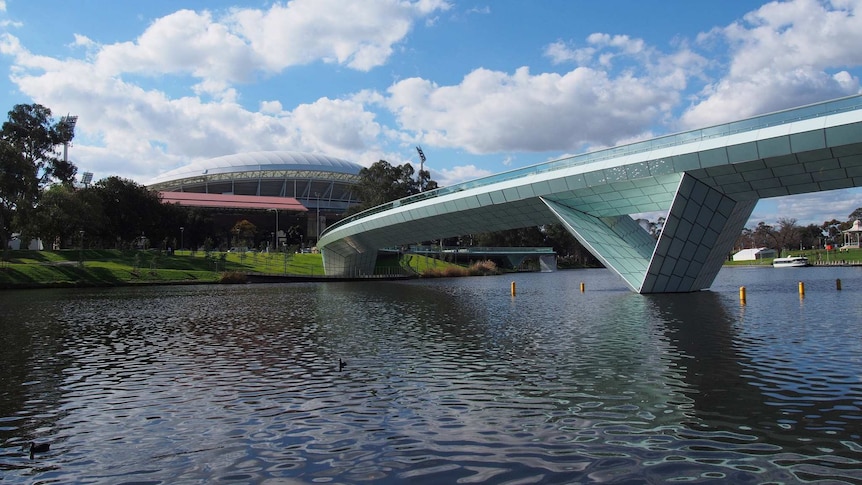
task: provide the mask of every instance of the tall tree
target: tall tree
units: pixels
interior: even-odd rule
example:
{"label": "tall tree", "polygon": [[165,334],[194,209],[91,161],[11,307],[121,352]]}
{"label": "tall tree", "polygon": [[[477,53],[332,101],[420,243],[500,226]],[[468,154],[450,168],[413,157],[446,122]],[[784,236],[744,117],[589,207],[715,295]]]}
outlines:
{"label": "tall tree", "polygon": [[40,194],[41,189],[53,183],[71,184],[76,172],[76,166],[60,157],[59,147],[73,139],[74,135],[73,124],[64,119],[58,121],[52,120],[50,109],[38,104],[14,106],[0,129],[0,242],[5,249],[13,223],[25,225],[27,211],[33,208]]}
{"label": "tall tree", "polygon": [[801,239],[801,234],[800,229],[795,218],[779,218],[778,223],[779,228],[776,234],[776,241],[779,249],[793,250],[800,247]]}
{"label": "tall tree", "polygon": [[414,178],[415,172],[413,166],[408,163],[395,167],[385,160],[380,160],[370,167],[361,169],[359,173],[360,179],[355,189],[361,203],[347,212],[354,213],[408,196],[417,194],[423,190],[432,190],[438,187],[437,183],[429,178],[429,174],[424,171],[419,178]]}
{"label": "tall tree", "polygon": [[58,184],[49,188],[41,197],[38,205],[34,208],[28,224],[21,233],[27,235],[26,240],[31,236],[40,238],[50,246],[58,242],[61,246],[66,242],[72,241],[78,238],[78,233],[86,227],[90,228],[90,234],[95,233],[94,228],[103,221],[101,214],[94,212],[92,207],[88,207],[87,200],[84,196],[84,191],[76,191],[66,186]]}
{"label": "tall tree", "polygon": [[760,221],[752,233],[754,242],[754,247],[764,247],[778,250],[781,248],[777,243],[777,233],[773,227],[762,221]]}
{"label": "tall tree", "polygon": [[[101,205],[105,220],[105,224],[102,231],[94,236],[101,238],[101,244],[107,245],[115,241],[121,244],[130,244],[137,238],[144,235],[151,241],[161,241],[176,234],[181,223],[165,221],[166,206],[162,204],[158,194],[130,180],[112,176],[96,182],[92,188]],[[92,229],[84,228],[89,235]]]}

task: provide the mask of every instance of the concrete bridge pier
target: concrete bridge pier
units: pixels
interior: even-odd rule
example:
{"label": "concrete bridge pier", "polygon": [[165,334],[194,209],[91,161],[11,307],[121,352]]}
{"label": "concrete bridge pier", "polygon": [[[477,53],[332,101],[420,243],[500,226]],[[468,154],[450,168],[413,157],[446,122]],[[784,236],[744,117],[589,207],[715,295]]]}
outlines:
{"label": "concrete bridge pier", "polygon": [[658,293],[689,292],[708,289],[757,203],[757,199],[737,201],[686,173],[681,173],[678,187],[668,212],[662,233],[657,241],[633,219],[627,215],[598,217],[547,198],[542,199],[566,228],[595,256],[608,268],[618,273],[632,290],[639,293]]}
{"label": "concrete bridge pier", "polygon": [[337,275],[345,277],[356,277],[369,275],[373,275],[375,268],[378,251],[371,246],[361,244],[355,241],[351,245],[351,239],[347,238],[335,244],[326,245],[322,249],[324,266],[324,270],[327,275]]}

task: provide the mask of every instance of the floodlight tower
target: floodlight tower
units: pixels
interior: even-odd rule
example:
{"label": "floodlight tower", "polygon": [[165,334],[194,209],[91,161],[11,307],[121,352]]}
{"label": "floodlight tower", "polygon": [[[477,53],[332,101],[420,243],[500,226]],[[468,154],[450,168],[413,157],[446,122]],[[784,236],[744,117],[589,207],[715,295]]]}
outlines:
{"label": "floodlight tower", "polygon": [[419,184],[420,193],[424,191],[423,175],[424,165],[426,158],[420,146],[416,146],[416,149],[420,158]]}
{"label": "floodlight tower", "polygon": [[60,119],[60,124],[63,128],[63,142],[64,148],[63,152],[64,162],[68,163],[68,148],[73,137],[78,116],[74,116],[68,114]]}

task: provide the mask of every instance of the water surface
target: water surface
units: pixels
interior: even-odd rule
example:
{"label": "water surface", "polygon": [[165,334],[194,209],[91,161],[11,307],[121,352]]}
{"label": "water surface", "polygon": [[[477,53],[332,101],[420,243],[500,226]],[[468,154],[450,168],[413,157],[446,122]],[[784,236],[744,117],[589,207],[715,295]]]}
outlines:
{"label": "water surface", "polygon": [[[711,291],[681,295],[635,295],[607,270],[562,271],[558,273],[396,282],[7,291],[0,293],[0,470],[2,483],[475,483],[670,482],[797,483],[807,481],[862,483],[862,275],[859,268],[725,268]],[[31,441],[52,443],[51,450],[30,460],[24,446]],[[739,304],[738,286],[747,286],[747,304]],[[798,280],[806,281],[805,298],[798,296]],[[510,296],[510,281],[516,281],[517,296]],[[835,290],[835,278],[841,278],[844,290]],[[348,365],[339,372],[339,357]]]}

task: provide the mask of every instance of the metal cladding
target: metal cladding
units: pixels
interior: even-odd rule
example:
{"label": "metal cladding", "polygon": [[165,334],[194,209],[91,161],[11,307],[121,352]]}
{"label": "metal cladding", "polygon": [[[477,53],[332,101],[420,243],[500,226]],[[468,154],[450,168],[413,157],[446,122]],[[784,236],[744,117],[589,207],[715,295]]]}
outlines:
{"label": "metal cladding", "polygon": [[[759,199],[862,186],[862,96],[853,96],[549,162],[427,192],[379,206],[336,223],[323,234],[320,242],[327,274],[359,274],[372,272],[378,248],[474,233],[561,222],[583,245],[637,293],[667,293],[696,291],[709,288]],[[663,212],[667,222],[656,240],[629,215],[648,212]]]}

